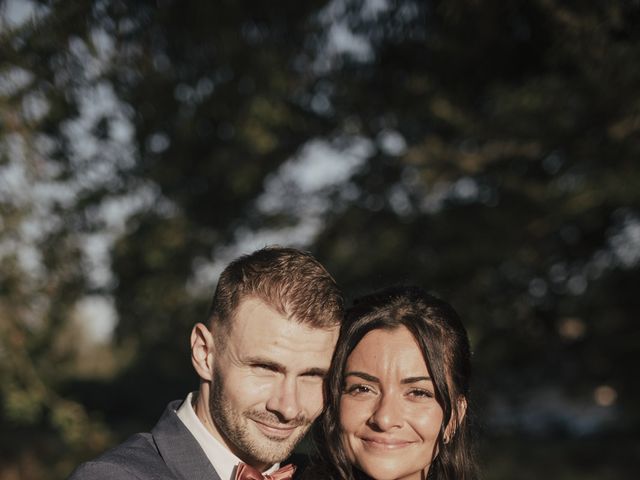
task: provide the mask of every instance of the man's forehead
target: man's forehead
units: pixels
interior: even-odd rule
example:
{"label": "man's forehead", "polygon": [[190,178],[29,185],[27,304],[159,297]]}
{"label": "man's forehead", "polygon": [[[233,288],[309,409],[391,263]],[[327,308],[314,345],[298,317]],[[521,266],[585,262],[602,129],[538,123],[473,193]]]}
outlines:
{"label": "man's forehead", "polygon": [[228,336],[237,340],[251,342],[255,345],[289,346],[294,347],[296,343],[314,345],[318,347],[329,347],[333,349],[338,338],[339,328],[317,328],[283,317],[279,319],[250,319],[237,323],[230,328]]}
{"label": "man's forehead", "polygon": [[302,322],[295,316],[274,307],[259,297],[253,296],[249,296],[244,298],[238,305],[232,316],[232,320],[228,326],[229,330],[237,329],[238,330],[273,329],[284,334],[289,333],[294,333],[320,337],[337,337],[340,327],[338,324],[326,327],[319,327],[312,325],[307,322]]}
{"label": "man's forehead", "polygon": [[245,362],[247,358],[253,357],[290,366],[290,369],[315,367],[326,368],[333,352],[338,335],[339,328],[323,329],[315,328],[284,317],[278,314],[274,315],[267,315],[258,314],[245,317],[241,316],[227,335],[227,346],[231,346],[235,356]]}

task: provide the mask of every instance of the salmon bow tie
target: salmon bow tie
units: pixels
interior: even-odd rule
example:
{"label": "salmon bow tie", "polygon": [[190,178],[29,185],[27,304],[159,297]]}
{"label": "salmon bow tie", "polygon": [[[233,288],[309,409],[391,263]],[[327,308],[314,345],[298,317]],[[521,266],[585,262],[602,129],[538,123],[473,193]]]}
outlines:
{"label": "salmon bow tie", "polygon": [[240,463],[236,470],[235,480],[292,480],[296,468],[294,464],[289,464],[281,468],[270,474],[264,474],[252,467],[243,463]]}

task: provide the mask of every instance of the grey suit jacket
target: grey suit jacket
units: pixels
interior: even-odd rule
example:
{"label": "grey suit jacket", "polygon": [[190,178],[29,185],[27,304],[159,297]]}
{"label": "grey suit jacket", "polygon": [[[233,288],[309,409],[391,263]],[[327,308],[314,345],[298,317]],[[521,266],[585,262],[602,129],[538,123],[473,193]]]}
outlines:
{"label": "grey suit jacket", "polygon": [[178,417],[176,411],[181,404],[180,400],[170,403],[156,425],[150,433],[135,434],[126,441],[95,459],[80,465],[72,474],[69,480],[161,480],[196,480],[200,479],[213,480],[221,480],[198,443]]}

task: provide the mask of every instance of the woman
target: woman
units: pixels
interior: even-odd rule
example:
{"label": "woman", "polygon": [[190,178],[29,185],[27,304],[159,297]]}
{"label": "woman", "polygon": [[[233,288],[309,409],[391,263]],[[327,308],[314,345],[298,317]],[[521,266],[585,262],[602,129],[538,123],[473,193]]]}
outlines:
{"label": "woman", "polygon": [[325,389],[326,407],[313,432],[320,457],[304,478],[343,480],[365,479],[386,480],[470,480],[475,478],[475,467],[470,452],[467,406],[470,371],[470,350],[466,332],[453,308],[445,302],[432,297],[418,287],[394,287],[360,298],[348,312],[333,359]]}

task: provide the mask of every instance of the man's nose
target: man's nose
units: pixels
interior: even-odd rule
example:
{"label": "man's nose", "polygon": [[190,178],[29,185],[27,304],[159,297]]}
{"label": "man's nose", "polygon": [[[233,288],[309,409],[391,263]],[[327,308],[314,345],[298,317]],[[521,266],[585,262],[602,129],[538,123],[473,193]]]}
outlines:
{"label": "man's nose", "polygon": [[301,412],[301,408],[299,396],[299,390],[295,378],[288,378],[284,377],[275,387],[273,394],[268,401],[266,406],[267,410],[278,415],[281,421],[286,422],[290,421],[299,416]]}
{"label": "man's nose", "polygon": [[382,394],[375,406],[369,421],[370,426],[376,430],[385,431],[402,426],[402,414],[400,402],[394,395]]}

